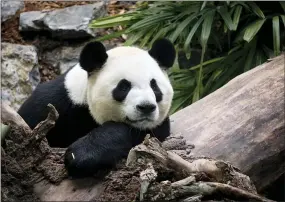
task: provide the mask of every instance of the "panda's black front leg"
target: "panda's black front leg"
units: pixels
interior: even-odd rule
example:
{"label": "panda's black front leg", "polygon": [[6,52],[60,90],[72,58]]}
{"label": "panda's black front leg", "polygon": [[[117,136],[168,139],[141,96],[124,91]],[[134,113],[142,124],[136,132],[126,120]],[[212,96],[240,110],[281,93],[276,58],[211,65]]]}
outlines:
{"label": "panda's black front leg", "polygon": [[160,125],[150,131],[150,134],[156,137],[159,141],[163,142],[169,135],[170,137],[170,120],[168,116]]}
{"label": "panda's black front leg", "polygon": [[128,155],[128,153],[133,146],[132,141],[131,127],[127,125],[122,123],[110,122],[106,122],[101,126],[93,130],[87,135],[79,139],[71,145],[70,145],[65,154],[65,158],[64,162],[69,175],[76,177],[87,176],[93,174],[97,170],[107,168],[113,166],[120,160]]}

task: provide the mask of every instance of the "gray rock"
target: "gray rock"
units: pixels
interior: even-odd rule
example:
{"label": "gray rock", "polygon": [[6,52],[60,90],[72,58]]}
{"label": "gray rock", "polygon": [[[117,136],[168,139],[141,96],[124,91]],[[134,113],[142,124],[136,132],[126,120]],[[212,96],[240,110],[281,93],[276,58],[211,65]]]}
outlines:
{"label": "gray rock", "polygon": [[52,51],[48,51],[43,54],[41,59],[45,62],[44,63],[48,64],[55,68],[58,67],[60,68],[60,73],[62,74],[70,68],[77,64],[78,62],[79,55],[85,43],[75,46],[64,46],[57,48]]}
{"label": "gray rock", "polygon": [[90,29],[88,26],[91,20],[104,16],[106,13],[106,7],[104,2],[96,2],[98,3],[83,5],[77,5],[69,7],[63,9],[59,9],[51,11],[45,11],[41,12],[37,11],[25,12],[20,14],[20,20],[19,31],[33,31],[46,30],[50,32],[54,38],[68,39],[79,38],[89,36],[95,36],[99,29]]}
{"label": "gray rock", "polygon": [[[68,46],[64,46],[57,48],[52,51],[48,51],[44,53],[41,57],[41,58],[44,62],[45,63],[50,65],[55,68],[59,67],[61,74],[62,74],[72,67],[78,63],[79,56],[82,49],[88,41],[83,43],[78,45]],[[104,42],[104,44],[107,50],[108,50],[118,45],[120,45],[112,43]]]}
{"label": "gray rock", "polygon": [[7,102],[13,109],[18,110],[20,106],[27,98],[32,92],[39,83],[40,81],[40,76],[38,66],[38,59],[36,49],[34,46],[22,45],[6,43],[1,44],[2,49],[1,58],[2,58],[1,65],[1,94],[2,100]]}
{"label": "gray rock", "polygon": [[16,14],[16,12],[24,7],[24,2],[22,1],[5,0],[4,0],[1,3],[1,22],[3,22],[11,18],[12,16]]}
{"label": "gray rock", "polygon": [[44,29],[43,18],[46,16],[47,12],[39,11],[32,11],[28,12],[25,12],[20,14],[20,18],[19,20],[20,28],[19,26],[20,31],[38,31]]}

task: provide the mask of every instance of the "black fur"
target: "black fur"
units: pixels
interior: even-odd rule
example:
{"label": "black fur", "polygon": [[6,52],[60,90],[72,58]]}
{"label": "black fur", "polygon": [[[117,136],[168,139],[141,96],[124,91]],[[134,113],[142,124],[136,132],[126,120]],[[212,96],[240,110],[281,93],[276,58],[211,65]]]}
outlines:
{"label": "black fur", "polygon": [[156,80],[154,79],[153,78],[150,82],[150,85],[153,90],[154,93],[156,98],[156,102],[158,102],[162,101],[163,97],[163,94],[157,84]]}
{"label": "black fur", "polygon": [[165,39],[158,39],[160,40],[156,40],[153,44],[151,50],[149,50],[149,54],[158,62],[160,66],[168,68],[170,68],[174,63],[176,55],[175,49],[173,45],[169,40]]}
{"label": "black fur", "polygon": [[87,135],[73,143],[66,152],[64,161],[69,175],[75,177],[82,177],[92,175],[96,171],[108,168],[110,168],[115,165],[118,161],[127,156],[131,148],[141,143],[143,140],[146,134],[157,137],[160,141],[164,141],[167,136],[169,136],[170,126],[168,117],[160,126],[153,130],[142,130],[136,129],[130,126],[123,123],[109,122],[104,123],[103,125],[93,130]]}
{"label": "black fur", "polygon": [[126,97],[131,89],[131,84],[128,80],[124,79],[122,79],[117,85],[115,89],[113,89],[112,93],[113,99],[119,102],[122,102]]}
{"label": "black fur", "polygon": [[79,62],[80,66],[89,73],[97,69],[101,68],[106,61],[108,57],[106,50],[103,44],[99,42],[90,42],[92,43],[88,43],[83,49],[80,55]]}
{"label": "black fur", "polygon": [[27,123],[32,129],[40,122],[46,118],[48,114],[48,109],[47,107],[48,103],[53,104],[59,113],[59,117],[54,127],[49,131],[47,135],[47,139],[51,147],[67,147],[76,140],[90,132],[93,128],[99,125],[95,122],[90,114],[87,106],[77,106],[73,104],[69,98],[66,90],[64,86],[64,80],[66,73],[59,76],[54,80],[38,85],[34,92],[32,94],[24,103],[20,108],[18,112],[21,116]]}

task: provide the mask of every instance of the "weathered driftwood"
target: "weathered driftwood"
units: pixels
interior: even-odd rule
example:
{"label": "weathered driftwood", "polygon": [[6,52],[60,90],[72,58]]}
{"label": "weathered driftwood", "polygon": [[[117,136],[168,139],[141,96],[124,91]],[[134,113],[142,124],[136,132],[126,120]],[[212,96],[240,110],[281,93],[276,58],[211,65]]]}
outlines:
{"label": "weathered driftwood", "polygon": [[202,155],[231,162],[235,166],[239,168],[245,173],[250,176],[256,185],[257,189],[261,190],[275,180],[285,172],[285,136],[284,101],[284,80],[285,56],[284,54],[264,64],[235,78],[223,87],[199,101],[171,116],[172,124],[172,133],[182,135],[186,140],[195,145],[195,149],[191,150],[193,155],[201,156]]}
{"label": "weathered driftwood", "polygon": [[[202,197],[211,195],[218,193],[223,197],[228,198],[233,200],[237,199],[261,201],[271,201],[258,195],[253,184],[248,177],[237,171],[238,170],[225,162],[216,160],[208,159],[193,158],[186,161],[178,155],[170,151],[165,150],[157,139],[146,137],[143,143],[133,148],[130,152],[127,161],[127,166],[138,167],[146,164],[147,168],[140,173],[140,181],[141,185],[140,200],[153,201],[170,200],[181,199],[181,197],[192,197],[198,195]],[[164,169],[173,169],[174,173],[172,178],[181,178],[184,174],[186,177],[175,182],[163,181],[159,183],[154,183],[158,173],[162,173]],[[209,177],[208,182],[198,180],[200,175],[204,173]],[[154,167],[160,167],[157,169]]]}

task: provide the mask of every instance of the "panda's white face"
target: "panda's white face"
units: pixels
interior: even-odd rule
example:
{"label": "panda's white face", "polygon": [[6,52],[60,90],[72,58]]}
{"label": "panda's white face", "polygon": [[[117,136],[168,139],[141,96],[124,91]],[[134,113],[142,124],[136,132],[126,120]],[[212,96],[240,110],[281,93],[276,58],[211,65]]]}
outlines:
{"label": "panda's white face", "polygon": [[173,90],[167,75],[153,58],[149,54],[147,51],[133,47],[117,47],[107,52],[108,58],[106,62],[101,69],[91,73],[88,79],[87,96],[87,102],[91,113],[95,120],[101,124],[107,121],[125,122],[137,128],[146,129],[150,129],[159,125],[168,115],[173,96]]}

